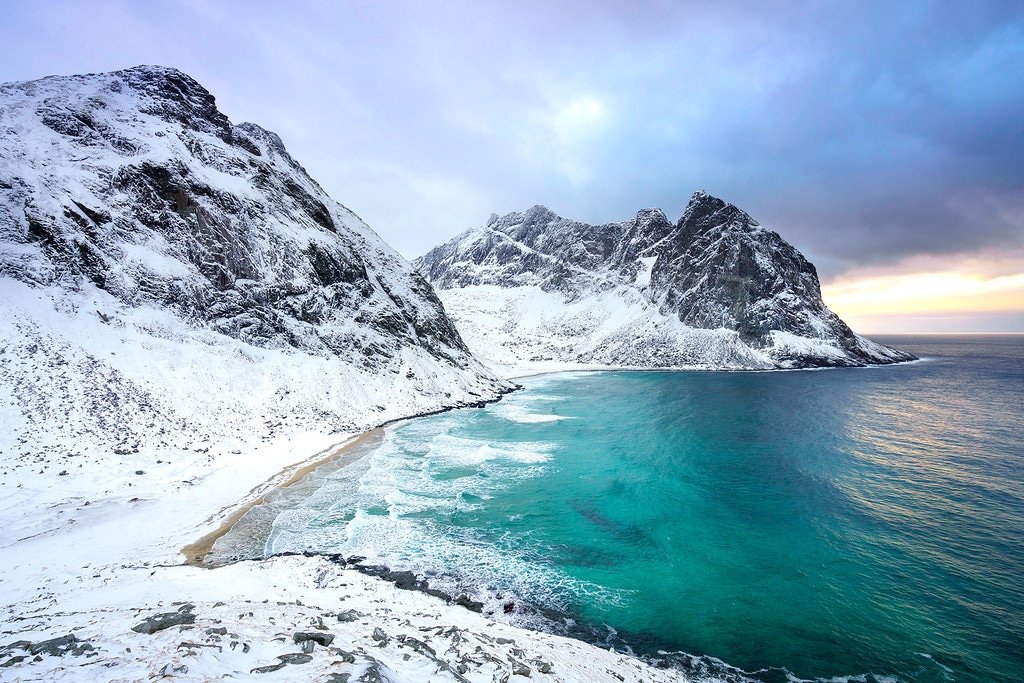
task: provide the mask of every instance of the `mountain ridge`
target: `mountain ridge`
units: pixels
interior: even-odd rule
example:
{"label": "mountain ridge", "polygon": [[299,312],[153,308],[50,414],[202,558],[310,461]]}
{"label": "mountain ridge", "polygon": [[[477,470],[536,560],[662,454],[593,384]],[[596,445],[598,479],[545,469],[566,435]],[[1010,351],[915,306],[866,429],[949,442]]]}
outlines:
{"label": "mountain ridge", "polygon": [[[0,401],[0,449],[20,459],[45,446],[98,465],[200,444],[214,452],[244,449],[276,435],[306,430],[327,433],[371,427],[391,419],[494,399],[513,387],[474,360],[429,284],[350,210],[334,201],[288,152],[280,137],[254,123],[233,124],[217,107],[215,97],[197,81],[174,67],[141,66],[108,73],[60,76],[0,85],[0,301],[5,313],[0,329],[0,375],[7,390]],[[73,426],[78,444],[46,426],[56,420]]]}
{"label": "mountain ridge", "polygon": [[[479,338],[487,329],[488,344],[498,343],[496,331],[500,329],[516,337],[504,347],[530,346],[529,358],[512,350],[518,361],[568,362],[588,365],[757,369],[857,365],[898,362],[913,359],[911,355],[883,347],[859,336],[823,304],[815,266],[774,231],[764,227],[739,208],[701,190],[694,193],[678,221],[672,223],[661,208],[640,209],[634,218],[595,226],[561,217],[543,205],[491,218],[485,227],[469,230],[413,261],[434,287],[466,336]],[[625,327],[611,332],[596,318],[612,316],[622,302],[596,302],[586,310],[566,311],[564,305],[577,307],[587,297],[607,298],[613,290],[636,315],[632,335],[642,354],[625,349],[632,332]],[[519,325],[528,298],[534,308],[540,305],[547,306],[538,325],[527,325],[534,334],[549,336],[549,344],[530,344],[526,328]],[[506,301],[493,305],[506,310],[506,319],[486,320],[490,313],[474,309],[470,298],[499,297],[494,288],[507,290]],[[479,354],[487,350],[479,342],[474,350]]]}

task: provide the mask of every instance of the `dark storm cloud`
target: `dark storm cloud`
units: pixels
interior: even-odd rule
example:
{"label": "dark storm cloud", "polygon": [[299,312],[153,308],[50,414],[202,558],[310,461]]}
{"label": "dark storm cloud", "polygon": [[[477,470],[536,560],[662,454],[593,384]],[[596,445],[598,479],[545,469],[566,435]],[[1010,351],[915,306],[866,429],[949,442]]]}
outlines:
{"label": "dark storm cloud", "polygon": [[[832,272],[863,263],[890,262],[912,254],[963,252],[996,245],[1020,245],[1024,232],[1024,78],[1024,40],[1019,11],[1012,7],[894,3],[893,9],[865,8],[823,16],[810,13],[772,25],[774,36],[745,40],[750,50],[728,49],[719,67],[710,69],[703,115],[674,139],[660,138],[671,159],[655,161],[660,202],[671,201],[689,181],[726,196],[824,260]],[[672,100],[693,104],[691,84],[644,102],[644,109],[671,110]],[[754,68],[753,79],[716,81],[718,74],[741,72]],[[631,142],[617,135],[621,147],[614,156],[629,158]],[[639,146],[652,153],[660,137],[654,134]],[[639,121],[641,110],[629,117]]]}

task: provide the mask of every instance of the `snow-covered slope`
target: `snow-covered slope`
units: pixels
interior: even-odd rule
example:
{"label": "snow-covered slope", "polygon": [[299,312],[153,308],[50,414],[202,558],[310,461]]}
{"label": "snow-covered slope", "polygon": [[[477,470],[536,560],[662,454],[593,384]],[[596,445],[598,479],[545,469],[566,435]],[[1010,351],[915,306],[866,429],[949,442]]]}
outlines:
{"label": "snow-covered slope", "polygon": [[[273,439],[308,433],[352,432],[394,418],[492,399],[510,388],[474,360],[428,284],[352,212],[332,200],[287,152],[278,136],[253,124],[233,125],[216,107],[214,97],[186,74],[163,67],[138,67],[110,73],[0,85],[0,446],[5,474],[28,473],[33,476],[8,489],[4,504],[23,512],[74,491],[83,478],[106,481],[111,488],[142,485],[151,469],[179,468],[187,480],[197,463]],[[0,541],[18,536],[18,529],[5,524]]]}
{"label": "snow-covered slope", "polygon": [[794,247],[734,206],[703,192],[694,193],[680,220],[674,224],[658,209],[641,210],[632,221],[595,226],[565,219],[542,207],[491,219],[485,227],[466,232],[415,261],[418,269],[431,281],[472,351],[505,371],[576,366],[687,367],[726,369],[758,369],[879,364],[913,360],[912,356],[858,336],[822,302],[816,270]]}

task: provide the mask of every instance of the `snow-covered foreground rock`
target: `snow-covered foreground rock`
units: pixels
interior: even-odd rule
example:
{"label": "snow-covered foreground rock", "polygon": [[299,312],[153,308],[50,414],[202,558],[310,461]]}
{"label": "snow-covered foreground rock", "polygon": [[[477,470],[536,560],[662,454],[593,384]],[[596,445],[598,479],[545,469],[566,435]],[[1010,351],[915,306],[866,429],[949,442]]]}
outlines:
{"label": "snow-covered foreground rock", "polygon": [[704,192],[695,193],[679,221],[672,224],[661,210],[647,208],[625,222],[594,226],[565,219],[542,207],[491,219],[485,227],[469,230],[414,262],[435,288],[472,352],[505,373],[591,367],[762,369],[881,364],[912,360],[914,356],[879,345],[856,334],[823,304],[816,270],[794,247],[735,207]]}
{"label": "snow-covered foreground rock", "polygon": [[[574,642],[491,624],[484,617],[315,558],[282,558],[209,570],[183,565],[182,547],[221,526],[235,508],[287,480],[307,462],[326,457],[354,434],[395,418],[496,399],[513,387],[474,360],[427,283],[356,216],[332,200],[287,153],[277,136],[252,124],[231,125],[199,83],[172,68],[140,67],[126,71],[0,85],[0,680],[268,679],[273,680],[505,680],[529,670],[536,680],[656,680],[644,665]],[[332,646],[316,645],[307,658],[294,633],[333,634]]]}
{"label": "snow-covered foreground rock", "polygon": [[291,556],[206,570],[193,567],[154,567],[142,562],[129,565],[85,564],[82,574],[51,575],[32,595],[21,598],[15,613],[7,614],[3,628],[6,646],[0,648],[0,679],[28,681],[244,680],[419,682],[436,681],[682,681],[677,671],[656,669],[633,658],[568,639],[510,627],[418,592],[404,591],[321,558]]}

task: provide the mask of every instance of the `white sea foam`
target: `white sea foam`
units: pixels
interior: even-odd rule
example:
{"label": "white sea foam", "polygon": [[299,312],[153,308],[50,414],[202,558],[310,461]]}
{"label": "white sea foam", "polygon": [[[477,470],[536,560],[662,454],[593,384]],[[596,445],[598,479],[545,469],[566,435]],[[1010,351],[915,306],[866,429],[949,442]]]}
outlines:
{"label": "white sea foam", "polygon": [[920,652],[916,652],[914,653],[931,661],[941,668],[945,673],[949,674],[953,674],[953,669],[944,665],[936,660],[932,655],[926,653]]}
{"label": "white sea foam", "polygon": [[523,463],[537,463],[546,461],[557,447],[553,444],[542,442],[510,442],[488,441],[455,436],[449,433],[441,433],[431,439],[427,455],[432,465],[457,466],[467,466],[478,465],[496,460],[502,460]]}
{"label": "white sea foam", "polygon": [[506,399],[506,401],[510,402],[514,401],[519,403],[550,402],[556,402],[562,399],[555,396],[539,393],[534,393],[532,386],[530,391],[523,394],[516,394],[512,399]]}
{"label": "white sea foam", "polygon": [[501,404],[492,409],[491,413],[511,421],[521,423],[540,423],[555,422],[571,418],[545,412],[536,412],[530,411],[528,407],[520,404],[510,402],[505,404]]}

